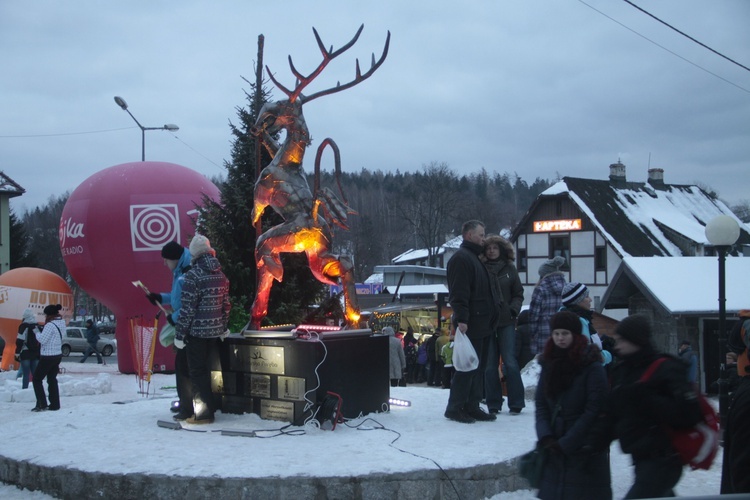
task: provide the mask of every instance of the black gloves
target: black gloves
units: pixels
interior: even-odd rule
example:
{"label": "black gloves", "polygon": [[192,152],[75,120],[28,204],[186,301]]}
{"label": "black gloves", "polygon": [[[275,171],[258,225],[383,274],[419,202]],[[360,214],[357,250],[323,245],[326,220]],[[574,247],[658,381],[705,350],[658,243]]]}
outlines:
{"label": "black gloves", "polygon": [[152,292],[147,294],[146,295],[146,296],[149,301],[152,305],[156,306],[157,302],[162,304],[162,299],[161,294]]}
{"label": "black gloves", "polygon": [[614,351],[614,347],[615,343],[613,338],[607,335],[601,335],[602,349],[603,350],[609,351],[611,353],[615,352]]}
{"label": "black gloves", "polygon": [[562,449],[560,447],[557,439],[550,435],[541,439],[538,444],[538,447],[546,449],[552,452],[562,453]]}
{"label": "black gloves", "polygon": [[174,320],[173,319],[171,314],[168,314],[166,317],[168,323],[172,326],[176,326],[176,324]]}

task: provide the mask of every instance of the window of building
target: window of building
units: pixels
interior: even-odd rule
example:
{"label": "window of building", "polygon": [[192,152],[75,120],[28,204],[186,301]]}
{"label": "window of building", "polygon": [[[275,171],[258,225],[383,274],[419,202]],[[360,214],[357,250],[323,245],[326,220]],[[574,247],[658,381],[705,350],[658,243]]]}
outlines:
{"label": "window of building", "polygon": [[606,247],[596,247],[594,256],[595,266],[595,271],[602,271],[606,270],[607,261],[606,256],[607,255],[606,251]]}
{"label": "window of building", "polygon": [[527,253],[526,249],[518,249],[516,263],[517,261],[517,271],[527,271],[528,269]]}
{"label": "window of building", "polygon": [[565,258],[566,262],[561,268],[563,270],[570,270],[570,236],[566,234],[567,235],[550,235],[549,239],[550,251],[550,258],[553,258],[557,256],[561,256]]}

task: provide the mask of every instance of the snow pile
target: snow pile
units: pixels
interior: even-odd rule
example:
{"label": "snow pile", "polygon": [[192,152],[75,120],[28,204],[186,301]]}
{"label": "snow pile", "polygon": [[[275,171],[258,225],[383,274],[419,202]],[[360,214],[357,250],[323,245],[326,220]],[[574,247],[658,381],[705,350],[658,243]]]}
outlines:
{"label": "snow pile", "polygon": [[[108,373],[99,373],[92,377],[81,378],[77,376],[64,374],[58,375],[58,383],[61,397],[65,397],[104,394],[112,391],[112,375]],[[31,382],[27,389],[22,389],[22,378],[16,378],[17,371],[7,371],[0,373],[0,402],[9,403],[34,403],[36,399]],[[46,393],[48,390],[46,380],[44,385]]]}

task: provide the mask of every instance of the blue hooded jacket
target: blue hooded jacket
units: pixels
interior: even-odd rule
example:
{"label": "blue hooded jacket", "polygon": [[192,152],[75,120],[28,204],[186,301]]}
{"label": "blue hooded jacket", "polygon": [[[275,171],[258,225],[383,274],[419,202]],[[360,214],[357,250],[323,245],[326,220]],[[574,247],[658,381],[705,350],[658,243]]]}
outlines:
{"label": "blue hooded jacket", "polygon": [[162,304],[171,306],[172,310],[170,315],[175,325],[179,320],[181,305],[181,297],[184,275],[189,271],[192,258],[188,248],[184,248],[183,253],[179,260],[177,265],[173,271],[172,289],[170,293],[161,293]]}

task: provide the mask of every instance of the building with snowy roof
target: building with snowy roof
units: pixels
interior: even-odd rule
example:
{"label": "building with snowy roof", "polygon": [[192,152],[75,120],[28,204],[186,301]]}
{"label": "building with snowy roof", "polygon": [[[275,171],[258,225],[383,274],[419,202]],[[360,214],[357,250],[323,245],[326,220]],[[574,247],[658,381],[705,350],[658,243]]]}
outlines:
{"label": "building with snowy roof", "polygon": [[609,180],[600,180],[564,177],[538,197],[513,231],[510,239],[516,248],[516,263],[525,291],[525,302],[529,302],[534,287],[540,278],[538,271],[541,264],[554,256],[562,256],[567,260],[560,270],[566,273],[566,280],[585,283],[589,288],[595,309],[601,312],[604,308],[601,299],[625,257],[684,257],[717,255],[705,235],[705,225],[718,215],[727,215],[736,219],[740,227],[740,237],[731,254],[740,255],[750,250],[750,229],[736,217],[723,202],[711,196],[698,186],[665,184],[663,169],[649,169],[647,182],[627,182],[625,165],[618,162],[611,165]]}
{"label": "building with snowy roof", "polygon": [[610,166],[609,181],[564,177],[538,197],[514,230],[511,239],[516,249],[516,263],[525,291],[525,303],[529,303],[535,286],[539,280],[539,266],[551,257],[562,256],[567,262],[560,268],[568,282],[582,282],[589,288],[594,310],[619,319],[629,314],[644,313],[653,319],[656,345],[662,351],[676,353],[679,340],[690,340],[699,358],[699,369],[704,387],[718,377],[718,368],[723,359],[718,337],[718,254],[705,235],[705,225],[719,215],[727,215],[736,220],[740,228],[740,237],[728,256],[727,273],[737,273],[737,284],[727,288],[727,312],[730,316],[750,305],[741,303],[748,298],[740,289],[742,279],[750,268],[750,259],[740,258],[750,253],[750,229],[735,216],[725,204],[695,185],[665,184],[663,169],[649,169],[647,182],[627,181],[625,164],[618,162]]}

